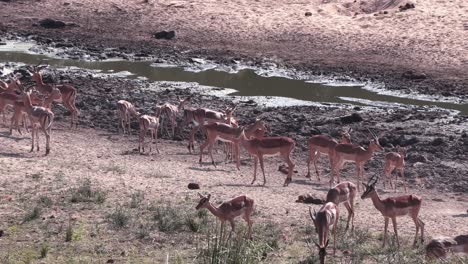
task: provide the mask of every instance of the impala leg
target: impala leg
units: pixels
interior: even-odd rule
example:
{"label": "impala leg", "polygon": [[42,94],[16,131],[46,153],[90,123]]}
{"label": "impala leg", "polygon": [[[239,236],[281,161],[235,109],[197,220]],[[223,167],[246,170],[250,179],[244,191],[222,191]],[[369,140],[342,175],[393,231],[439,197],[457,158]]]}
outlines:
{"label": "impala leg", "polygon": [[34,140],[35,126],[34,128],[35,124],[32,125],[31,136],[31,148],[30,152],[33,152],[34,150]]}
{"label": "impala leg", "polygon": [[240,170],[240,148],[239,143],[234,143],[234,149],[236,157],[236,161],[237,169]]}
{"label": "impala leg", "polygon": [[284,157],[288,164],[288,175],[285,181],[284,186],[287,186],[292,180],[292,176],[293,170],[295,166],[295,165],[290,158],[289,152],[285,157]]}
{"label": "impala leg", "polygon": [[335,221],[333,229],[334,245],[333,250],[334,256],[336,252],[336,232],[339,219],[339,212],[338,207],[337,205],[336,216]]}
{"label": "impala leg", "polygon": [[263,186],[267,185],[266,184],[266,179],[265,175],[264,168],[263,156],[261,155],[259,155],[259,159],[260,165],[262,172],[264,180]]}
{"label": "impala leg", "polygon": [[250,218],[247,214],[247,211],[245,214],[244,212],[243,219],[246,221],[248,225],[248,235],[247,235],[249,239],[252,239],[252,220]]}
{"label": "impala leg", "polygon": [[216,169],[216,165],[213,158],[212,152],[214,144],[213,145],[214,141],[211,145],[210,143],[208,147],[210,157],[213,165]]}
{"label": "impala leg", "polygon": [[150,135],[149,148],[149,152],[151,156],[152,150],[152,146],[154,138],[154,132],[152,128],[150,131]]}
{"label": "impala leg", "polygon": [[189,138],[189,142],[188,149],[191,154],[192,152],[193,149],[194,151],[194,140],[195,142],[194,136],[199,127],[198,126],[194,126],[190,132]]}
{"label": "impala leg", "polygon": [[345,229],[345,233],[348,230],[349,226],[349,224],[352,217],[353,219],[354,214],[353,209],[352,210],[351,206],[347,200],[344,204],[344,205],[348,212],[348,218],[346,227]]}
{"label": "impala leg", "polygon": [[309,148],[309,153],[307,161],[307,167],[308,171],[306,176],[304,177],[309,178],[311,178],[310,171],[310,164],[313,158],[314,152],[315,152],[314,150],[310,148],[310,145]]}
{"label": "impala leg", "polygon": [[320,153],[319,151],[315,151],[315,157],[314,155],[313,160],[315,171],[317,176],[317,180],[320,181],[320,173],[317,166],[317,161],[320,157]]}
{"label": "impala leg", "polygon": [[389,219],[388,217],[385,217],[385,224],[384,231],[383,246],[381,247],[385,247],[386,240],[387,236],[387,231],[388,227]]}
{"label": "impala leg", "polygon": [[232,220],[228,220],[230,221],[231,229],[230,233],[229,234],[229,238],[230,238],[232,234],[235,230],[235,223],[233,219],[230,219]]}
{"label": "impala leg", "polygon": [[200,146],[200,154],[199,163],[203,163],[202,162],[203,151],[208,145],[213,144],[210,140],[210,138],[207,138],[205,142],[201,145]]}
{"label": "impala leg", "polygon": [[139,140],[139,148],[138,148],[140,153],[143,152],[144,154],[144,144],[145,134],[144,130],[141,129],[140,131]]}
{"label": "impala leg", "polygon": [[154,131],[154,137],[156,150],[159,155],[160,152],[158,147],[157,132],[158,134],[157,130],[158,132],[158,127],[156,127]]}
{"label": "impala leg", "polygon": [[46,137],[46,154],[47,156],[50,152],[50,131],[46,131],[48,130],[44,128],[44,130],[43,130]]}
{"label": "impala leg", "polygon": [[254,177],[252,182],[250,183],[252,184],[256,181],[256,177],[257,169],[258,159],[260,159],[256,156],[255,155],[254,166]]}
{"label": "impala leg", "polygon": [[418,216],[418,220],[421,230],[421,244],[423,244],[424,240],[424,228],[425,224]]}
{"label": "impala leg", "polygon": [[404,176],[404,168],[400,168],[399,170],[400,174],[400,177],[403,182],[404,186],[405,194],[407,191],[407,185],[406,180]]}
{"label": "impala leg", "polygon": [[37,128],[35,129],[36,139],[36,147],[38,148],[36,148],[38,152],[40,150],[39,143],[39,128]]}
{"label": "impala leg", "polygon": [[126,115],[126,119],[125,121],[128,127],[127,130],[127,134],[129,135],[133,134],[131,132],[131,119],[130,114],[128,114]]}
{"label": "impala leg", "polygon": [[413,222],[415,223],[416,231],[414,240],[413,245],[414,246],[416,246],[417,242],[417,240],[420,224],[419,219],[416,215],[415,217],[411,217],[413,218]]}
{"label": "impala leg", "polygon": [[400,245],[398,235],[397,226],[396,217],[393,217],[392,219],[392,223],[394,230],[394,232],[395,234],[398,247],[399,249]]}

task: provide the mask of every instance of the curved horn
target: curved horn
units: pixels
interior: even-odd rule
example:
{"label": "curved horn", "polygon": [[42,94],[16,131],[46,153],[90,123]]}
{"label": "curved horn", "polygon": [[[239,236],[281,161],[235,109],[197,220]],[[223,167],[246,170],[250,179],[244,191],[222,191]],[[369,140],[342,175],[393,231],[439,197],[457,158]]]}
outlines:
{"label": "curved horn", "polygon": [[316,212],[314,208],[314,212],[312,215],[311,207],[309,207],[309,214],[313,222],[315,222],[315,218]]}
{"label": "curved horn", "polygon": [[376,134],[370,129],[368,127],[367,129],[374,138],[377,138]]}
{"label": "curved horn", "polygon": [[198,195],[201,197],[199,198],[204,198],[204,196],[198,192]]}

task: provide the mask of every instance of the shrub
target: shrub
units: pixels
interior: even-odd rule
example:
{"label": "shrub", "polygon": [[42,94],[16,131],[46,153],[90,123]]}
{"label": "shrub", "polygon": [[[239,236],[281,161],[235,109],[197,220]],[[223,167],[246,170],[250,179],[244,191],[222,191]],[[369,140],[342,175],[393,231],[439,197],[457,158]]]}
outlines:
{"label": "shrub", "polygon": [[127,211],[122,208],[123,207],[118,206],[115,210],[115,211],[108,215],[107,217],[110,222],[114,228],[119,229],[126,227],[129,223],[130,219],[130,217]]}
{"label": "shrub", "polygon": [[99,190],[93,190],[91,186],[91,182],[90,179],[85,179],[79,187],[75,189],[73,189],[71,200],[72,203],[87,202],[95,202],[101,204],[105,202],[106,197],[106,193],[98,189]]}
{"label": "shrub", "polygon": [[28,222],[39,218],[41,214],[41,208],[37,206],[35,206],[31,211],[27,212],[27,213],[24,218],[24,222]]}

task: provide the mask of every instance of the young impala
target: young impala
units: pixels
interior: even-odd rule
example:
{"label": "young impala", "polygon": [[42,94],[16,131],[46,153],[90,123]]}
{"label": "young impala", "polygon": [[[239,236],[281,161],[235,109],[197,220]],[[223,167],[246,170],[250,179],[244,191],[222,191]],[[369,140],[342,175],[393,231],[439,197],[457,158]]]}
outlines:
{"label": "young impala", "polygon": [[[19,126],[19,121],[21,120],[23,121],[23,125],[26,131],[29,132],[26,123],[24,116],[27,115],[25,103],[22,101],[15,101],[13,107],[14,112],[11,118],[10,123],[10,130],[9,132],[11,136],[13,129],[14,125],[16,129],[21,135],[22,133]],[[41,104],[45,107],[50,109],[49,105],[43,103],[46,102],[51,98],[53,99],[56,95],[55,91],[44,100],[37,92],[31,92],[30,96],[32,105],[37,105]],[[60,92],[57,89],[58,93]]]}
{"label": "young impala", "polygon": [[[131,122],[131,116],[132,116],[138,119],[140,115],[140,113],[138,112],[133,104],[127,101],[123,100],[119,100],[117,103],[120,127],[122,128],[123,134],[125,134],[125,129],[127,125],[128,127],[127,131],[130,136],[131,133],[131,126],[130,128]],[[120,133],[120,129],[119,127],[119,131]]]}
{"label": "young impala", "polygon": [[405,160],[404,159],[406,155],[406,149],[402,147],[398,146],[397,147],[397,151],[399,152],[390,152],[385,155],[385,159],[384,176],[385,174],[384,186],[385,188],[385,181],[389,181],[391,188],[392,188],[396,191],[398,179],[398,174],[396,174],[395,179],[395,183],[393,186],[392,179],[392,172],[396,169],[399,173],[404,185],[405,192],[407,192],[407,187],[404,175]]}
{"label": "young impala", "polygon": [[339,142],[333,138],[327,135],[316,135],[311,137],[308,142],[309,148],[309,154],[307,162],[308,174],[307,172],[306,178],[311,178],[310,171],[310,163],[313,162],[317,177],[318,181],[320,181],[320,174],[318,170],[316,162],[319,158],[321,154],[327,155],[330,161],[330,167],[332,167],[335,147],[340,143],[344,144],[347,143],[351,143],[350,137],[350,133],[352,129],[351,128],[346,132],[341,132],[341,138]]}
{"label": "young impala", "polygon": [[168,104],[170,103],[165,103],[162,107],[162,114],[166,116],[168,120],[169,121],[164,123],[163,125],[169,137],[168,124],[169,123],[170,123],[173,137],[175,136],[175,129],[177,125],[177,116],[178,114],[190,100],[191,97],[187,97],[187,98],[180,100],[178,96],[177,98],[179,102],[178,105]]}
{"label": "young impala", "polygon": [[356,144],[340,144],[336,145],[334,152],[334,156],[332,160],[333,164],[332,169],[332,177],[330,181],[330,186],[334,179],[335,174],[339,183],[340,181],[340,171],[346,162],[354,162],[356,165],[356,169],[358,181],[357,186],[359,192],[359,184],[362,175],[363,177],[365,163],[372,158],[374,151],[382,151],[383,147],[380,145],[378,136],[369,130],[373,138],[370,142],[367,149],[364,148]]}
{"label": "young impala", "polygon": [[232,233],[235,229],[235,224],[234,219],[239,216],[241,216],[247,222],[248,226],[248,238],[252,239],[252,227],[253,221],[251,220],[251,216],[254,210],[254,200],[244,195],[235,198],[229,201],[224,202],[218,207],[214,206],[210,201],[211,196],[209,193],[206,197],[198,193],[201,199],[196,207],[196,210],[203,208],[207,209],[215,216],[221,220],[222,230],[226,221],[230,222],[231,228]]}
{"label": "young impala", "polygon": [[334,225],[333,226],[333,234],[334,242],[333,249],[335,254],[336,248],[336,232],[339,216],[339,211],[338,207],[335,203],[331,202],[327,202],[320,208],[318,212],[314,211],[313,215],[309,206],[309,215],[312,220],[319,237],[319,243],[313,242],[319,250],[320,263],[322,264],[325,263],[326,249],[329,243],[329,234],[330,226]]}
{"label": "young impala", "polygon": [[261,168],[264,180],[263,185],[267,184],[264,169],[264,163],[263,156],[271,156],[280,155],[288,164],[288,175],[283,186],[287,186],[291,182],[292,178],[293,169],[295,165],[291,159],[291,154],[295,146],[295,142],[293,139],[286,137],[266,137],[258,139],[258,138],[247,139],[245,132],[242,132],[240,138],[240,142],[242,146],[246,149],[249,154],[253,155],[255,159],[254,166],[254,176],[253,180],[251,184],[253,184],[256,180],[257,165],[259,162]]}
{"label": "young impala", "polygon": [[351,219],[352,225],[352,231],[354,228],[354,213],[355,215],[354,206],[354,201],[357,193],[357,189],[356,185],[348,181],[346,181],[337,185],[329,190],[326,197],[326,203],[331,202],[337,205],[343,203],[346,208],[348,212],[348,218],[346,228],[345,230],[348,230],[350,221]]}
{"label": "young impala", "polygon": [[402,216],[409,215],[414,221],[416,228],[416,232],[414,240],[414,245],[416,245],[419,230],[421,227],[421,244],[424,239],[424,222],[419,218],[419,214],[422,203],[422,199],[415,195],[406,195],[394,197],[391,197],[381,200],[375,188],[378,178],[374,175],[367,184],[363,183],[361,184],[366,188],[361,197],[362,199],[371,198],[372,201],[376,209],[384,216],[385,222],[383,243],[383,247],[385,247],[389,219],[391,218],[398,246],[400,246],[398,236],[396,218]]}
{"label": "young impala", "polygon": [[47,94],[51,93],[54,87],[59,89],[62,95],[60,99],[55,102],[62,102],[67,109],[71,112],[71,129],[73,126],[77,127],[78,110],[75,104],[76,96],[77,92],[76,88],[71,85],[67,84],[59,84],[55,85],[49,84],[45,84],[43,81],[42,75],[40,71],[48,66],[41,66],[37,65],[29,68],[32,72],[32,79],[36,84],[35,88],[40,92]]}
{"label": "young impala", "polygon": [[53,123],[54,116],[53,112],[49,109],[44,107],[34,106],[33,107],[30,95],[31,91],[25,91],[21,97],[24,103],[25,109],[29,117],[32,128],[32,138],[31,153],[34,149],[34,135],[36,135],[37,144],[37,151],[39,151],[39,146],[38,125],[42,130],[46,137],[46,155],[50,154],[50,141],[51,127]]}
{"label": "young impala", "polygon": [[145,143],[145,137],[147,133],[148,129],[149,130],[151,135],[150,144],[150,154],[152,150],[151,144],[152,145],[153,140],[155,140],[157,153],[159,153],[159,151],[157,143],[157,134],[160,122],[160,118],[162,106],[156,106],[155,116],[145,115],[141,115],[139,118],[139,126],[140,130],[139,139],[139,148],[138,146],[139,151],[144,153]]}
{"label": "young impala", "polygon": [[434,259],[443,259],[447,258],[447,254],[450,252],[464,255],[468,255],[468,235],[461,235],[451,238],[441,238],[433,239],[426,247],[426,256],[429,260]]}

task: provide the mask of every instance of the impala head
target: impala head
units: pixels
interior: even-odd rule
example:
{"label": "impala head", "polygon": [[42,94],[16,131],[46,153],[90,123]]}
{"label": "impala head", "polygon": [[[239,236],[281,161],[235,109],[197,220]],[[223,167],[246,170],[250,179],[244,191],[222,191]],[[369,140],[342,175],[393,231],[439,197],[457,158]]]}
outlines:
{"label": "impala head", "polygon": [[13,86],[15,90],[20,90],[20,88],[22,84],[20,80],[19,80],[22,76],[21,74],[17,74],[15,75],[11,75],[10,80],[10,85],[12,85]]}
{"label": "impala head", "polygon": [[400,147],[398,144],[397,147],[397,152],[403,157],[407,156],[406,155],[406,148],[404,147]]}
{"label": "impala head", "polygon": [[318,245],[315,241],[313,241],[314,243],[317,247],[319,251],[319,255],[320,263],[325,263],[325,257],[327,253],[326,250],[326,249],[328,245],[329,241],[328,239],[324,247],[320,247],[319,243]]}
{"label": "impala head", "polygon": [[351,126],[348,130],[349,131],[342,131],[341,133],[341,137],[339,143],[345,144],[350,143],[351,143],[351,138],[350,134],[352,130]]}
{"label": "impala head", "polygon": [[370,197],[371,194],[375,192],[375,186],[379,179],[377,175],[375,173],[375,175],[371,177],[367,184],[363,183],[362,184],[365,188],[365,190],[361,197],[361,199],[365,199]]}
{"label": "impala head", "polygon": [[202,208],[205,208],[209,202],[211,195],[212,194],[208,194],[206,197],[199,193],[198,194],[200,197],[201,198],[197,206],[196,205],[196,210],[198,210]]}
{"label": "impala head", "polygon": [[380,135],[378,136],[372,131],[369,128],[368,130],[373,138],[370,142],[369,144],[369,148],[375,151],[383,151],[383,147],[380,145],[379,140]]}
{"label": "impala head", "polygon": [[179,95],[178,97],[177,95],[177,99],[179,102],[178,108],[179,110],[184,108],[185,105],[190,101],[191,97],[191,96],[188,97],[184,99],[180,99]]}
{"label": "impala head", "polygon": [[319,250],[320,263],[324,263],[325,257],[327,253],[326,254],[326,249],[328,245],[329,241],[328,236],[328,229],[320,228],[320,225],[327,225],[327,223],[321,223],[320,219],[317,218],[317,213],[314,208],[314,212],[312,213],[310,206],[309,208],[309,214],[314,224],[317,234],[318,232],[319,238],[319,244],[314,241],[313,241]]}
{"label": "impala head", "polygon": [[158,119],[161,115],[163,108],[163,106],[159,105],[160,106],[156,106],[155,109],[155,114],[154,112],[155,117],[158,117]]}
{"label": "impala head", "polygon": [[39,72],[43,69],[48,67],[48,65],[39,66],[42,61],[40,61],[37,65],[30,67],[27,68],[32,72],[31,77],[33,81],[38,82],[42,81],[42,74]]}

